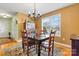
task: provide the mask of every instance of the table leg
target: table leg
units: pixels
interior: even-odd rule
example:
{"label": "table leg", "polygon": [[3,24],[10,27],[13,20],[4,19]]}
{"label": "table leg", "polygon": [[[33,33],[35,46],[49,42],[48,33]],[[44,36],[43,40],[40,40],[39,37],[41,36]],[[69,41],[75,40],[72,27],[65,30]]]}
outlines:
{"label": "table leg", "polygon": [[24,45],[22,42],[23,53],[25,52]]}
{"label": "table leg", "polygon": [[38,46],[36,45],[36,54],[38,51],[37,52],[38,48],[37,50]]}
{"label": "table leg", "polygon": [[35,49],[36,47],[36,53],[38,53],[37,49],[38,51],[37,47],[38,48],[37,40],[35,43],[36,44]]}
{"label": "table leg", "polygon": [[27,44],[27,56],[29,56],[29,46]]}
{"label": "table leg", "polygon": [[40,49],[41,42],[38,42],[38,56],[40,56],[40,52],[41,54]]}
{"label": "table leg", "polygon": [[52,49],[52,57],[54,54],[53,55],[54,50],[54,42],[53,40]]}

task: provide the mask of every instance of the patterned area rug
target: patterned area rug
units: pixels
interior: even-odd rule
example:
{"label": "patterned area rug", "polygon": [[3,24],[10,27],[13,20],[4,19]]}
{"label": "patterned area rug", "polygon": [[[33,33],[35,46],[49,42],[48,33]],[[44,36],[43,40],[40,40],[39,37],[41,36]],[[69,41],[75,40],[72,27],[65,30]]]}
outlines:
{"label": "patterned area rug", "polygon": [[[8,48],[4,49],[5,53],[4,56],[27,56],[27,54],[23,53],[23,49],[22,48],[21,43],[11,48]],[[54,56],[63,56],[63,53],[62,53],[60,48],[55,47],[54,50]],[[41,56],[47,56],[47,52],[44,52],[42,49],[41,51]],[[30,56],[37,56],[36,51],[35,51],[31,53]],[[33,49],[30,51],[34,50],[36,49]],[[42,54],[43,53],[45,54]]]}

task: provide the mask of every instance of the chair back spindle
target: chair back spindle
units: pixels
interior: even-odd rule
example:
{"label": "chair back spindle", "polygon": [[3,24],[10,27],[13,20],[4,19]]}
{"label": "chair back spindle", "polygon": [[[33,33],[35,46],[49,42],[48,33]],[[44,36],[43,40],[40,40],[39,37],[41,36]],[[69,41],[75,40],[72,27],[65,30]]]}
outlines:
{"label": "chair back spindle", "polygon": [[54,44],[54,40],[56,31],[52,31],[52,29],[49,36],[49,40],[48,44],[49,42],[48,49],[48,55],[50,55],[51,47],[51,43],[52,45],[52,54],[53,56]]}

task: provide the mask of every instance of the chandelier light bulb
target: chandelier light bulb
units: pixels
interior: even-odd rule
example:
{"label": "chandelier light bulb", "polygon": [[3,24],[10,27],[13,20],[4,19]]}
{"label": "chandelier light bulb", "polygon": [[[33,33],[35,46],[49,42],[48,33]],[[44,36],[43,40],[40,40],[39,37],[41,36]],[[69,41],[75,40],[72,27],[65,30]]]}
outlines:
{"label": "chandelier light bulb", "polygon": [[40,17],[40,15],[39,11],[36,10],[36,4],[34,4],[34,9],[33,9],[31,14],[29,11],[28,17],[33,17],[35,20]]}

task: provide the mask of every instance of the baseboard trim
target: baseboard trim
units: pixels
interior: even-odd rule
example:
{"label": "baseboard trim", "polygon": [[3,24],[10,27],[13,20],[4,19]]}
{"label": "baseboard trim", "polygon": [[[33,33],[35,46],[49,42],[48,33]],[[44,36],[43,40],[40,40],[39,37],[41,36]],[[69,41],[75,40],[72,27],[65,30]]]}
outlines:
{"label": "baseboard trim", "polygon": [[0,37],[0,39],[3,39],[8,38],[10,37]]}
{"label": "baseboard trim", "polygon": [[69,45],[57,42],[54,43],[57,44],[61,45],[65,47],[71,48],[71,46]]}

